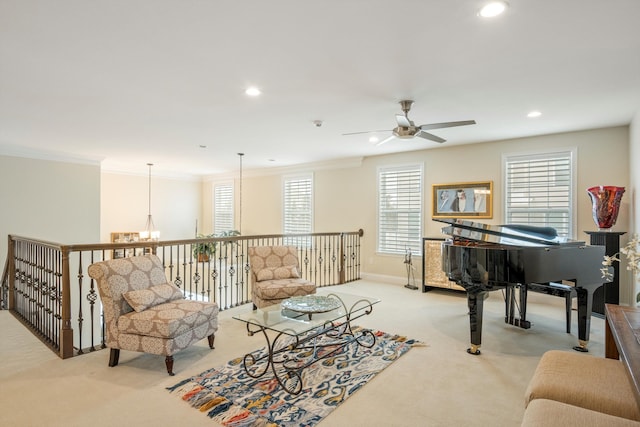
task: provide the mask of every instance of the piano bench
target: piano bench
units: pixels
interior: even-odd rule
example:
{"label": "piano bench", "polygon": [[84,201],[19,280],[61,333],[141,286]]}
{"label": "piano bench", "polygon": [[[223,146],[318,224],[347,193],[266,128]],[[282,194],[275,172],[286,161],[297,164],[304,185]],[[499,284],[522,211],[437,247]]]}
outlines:
{"label": "piano bench", "polygon": [[619,360],[602,358],[580,353],[556,350],[551,350],[543,354],[529,383],[525,395],[525,409],[536,399],[547,399],[590,410],[636,421],[640,421],[640,409],[636,401],[634,391],[623,363]]}
{"label": "piano bench", "polygon": [[607,414],[551,400],[543,399],[534,399],[526,408],[522,422],[520,427],[536,427],[543,426],[550,427],[581,426],[606,427],[636,427],[640,426],[640,422]]}
{"label": "piano bench", "polygon": [[567,285],[560,283],[552,283],[554,282],[544,285],[533,283],[527,285],[528,290],[533,292],[542,293],[554,296],[559,296],[565,298],[566,322],[566,332],[571,334],[571,320],[572,298],[575,293],[575,290],[573,286]]}

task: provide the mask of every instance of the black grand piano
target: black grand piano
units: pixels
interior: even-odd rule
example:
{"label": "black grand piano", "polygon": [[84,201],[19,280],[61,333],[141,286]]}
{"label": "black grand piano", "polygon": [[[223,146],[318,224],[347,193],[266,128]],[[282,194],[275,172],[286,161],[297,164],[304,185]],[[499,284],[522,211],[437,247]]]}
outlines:
{"label": "black grand piano", "polygon": [[519,288],[519,300],[524,314],[528,286],[540,288],[556,282],[573,282],[577,297],[579,343],[574,350],[586,352],[589,336],[593,293],[604,282],[600,270],[605,252],[604,246],[590,246],[581,241],[559,237],[554,228],[516,225],[489,225],[468,220],[450,219],[434,219],[449,225],[441,230],[451,238],[442,243],[442,268],[449,278],[467,290],[469,311],[471,346],[467,351],[475,355],[480,354],[484,296],[489,291],[506,289],[507,314],[504,321],[526,328],[530,325],[523,316],[518,320],[509,315],[509,305],[514,306],[515,288]]}

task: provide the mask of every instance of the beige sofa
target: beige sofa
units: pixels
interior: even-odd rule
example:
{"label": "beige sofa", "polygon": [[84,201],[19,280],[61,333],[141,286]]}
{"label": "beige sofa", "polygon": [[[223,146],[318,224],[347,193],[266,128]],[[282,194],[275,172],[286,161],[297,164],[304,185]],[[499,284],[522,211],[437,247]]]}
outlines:
{"label": "beige sofa", "polygon": [[248,248],[248,253],[251,272],[251,287],[253,308],[264,308],[276,304],[290,297],[307,295],[316,293],[316,285],[311,281],[301,278],[299,261],[296,246],[256,246]]}
{"label": "beige sofa", "polygon": [[[529,383],[525,395],[525,413],[522,426],[557,426],[578,425],[601,426],[640,426],[640,408],[635,398],[634,391],[625,367],[621,361],[566,351],[552,350],[546,352],[541,358]],[[580,422],[587,419],[590,422]]]}
{"label": "beige sofa", "polygon": [[544,399],[535,399],[529,403],[526,409],[521,426],[522,427],[559,427],[578,426],[601,427],[640,427],[640,422],[595,411],[552,400]]}
{"label": "beige sofa", "polygon": [[88,269],[89,276],[96,281],[103,307],[106,332],[106,345],[111,348],[109,366],[117,366],[121,349],[167,356],[165,361],[168,374],[173,375],[173,354],[207,337],[210,346],[213,350],[214,335],[218,327],[218,316],[219,308],[217,303],[186,300],[179,288],[167,281],[163,266],[159,258],[154,254],[109,260],[92,264]]}

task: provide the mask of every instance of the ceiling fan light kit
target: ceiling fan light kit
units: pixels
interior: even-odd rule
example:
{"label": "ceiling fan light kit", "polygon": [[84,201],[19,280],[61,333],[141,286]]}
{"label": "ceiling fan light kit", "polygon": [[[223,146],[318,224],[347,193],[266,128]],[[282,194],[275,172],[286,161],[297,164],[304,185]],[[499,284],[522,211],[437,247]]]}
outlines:
{"label": "ceiling fan light kit", "polygon": [[[441,143],[445,142],[446,140],[430,133],[425,131],[428,130],[452,127],[470,125],[477,123],[473,120],[427,124],[417,126],[409,119],[408,114],[414,102],[413,100],[400,100],[400,104],[403,114],[397,114],[396,119],[397,127],[391,130],[392,134],[375,145],[380,146],[394,138],[403,139],[410,139],[418,137]],[[368,133],[388,132],[388,130],[371,131],[348,133],[342,135],[350,135]]]}

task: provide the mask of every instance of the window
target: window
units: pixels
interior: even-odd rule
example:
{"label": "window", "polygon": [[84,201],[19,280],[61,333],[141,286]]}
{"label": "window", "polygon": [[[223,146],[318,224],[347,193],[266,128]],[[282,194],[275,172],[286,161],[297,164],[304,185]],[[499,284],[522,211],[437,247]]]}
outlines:
{"label": "window", "polygon": [[504,156],[504,163],[505,194],[505,221],[509,224],[522,224],[555,228],[559,236],[570,237],[574,234],[573,214],[574,161],[575,151],[567,151],[530,155]]}
{"label": "window", "polygon": [[214,206],[213,210],[214,214],[214,233],[218,233],[235,229],[234,228],[234,201],[233,184],[229,183],[214,184]]}
{"label": "window", "polygon": [[[308,234],[312,233],[313,216],[313,182],[311,174],[302,176],[290,177],[284,177],[283,200],[284,204],[283,209],[284,225],[283,223],[284,234]],[[309,246],[311,241],[308,237],[303,239],[285,239],[286,243],[299,246]]]}
{"label": "window", "polygon": [[422,169],[421,164],[401,167],[379,168],[378,176],[378,252],[394,254],[405,254],[408,249],[414,254],[420,255],[421,251],[420,244],[422,232]]}

